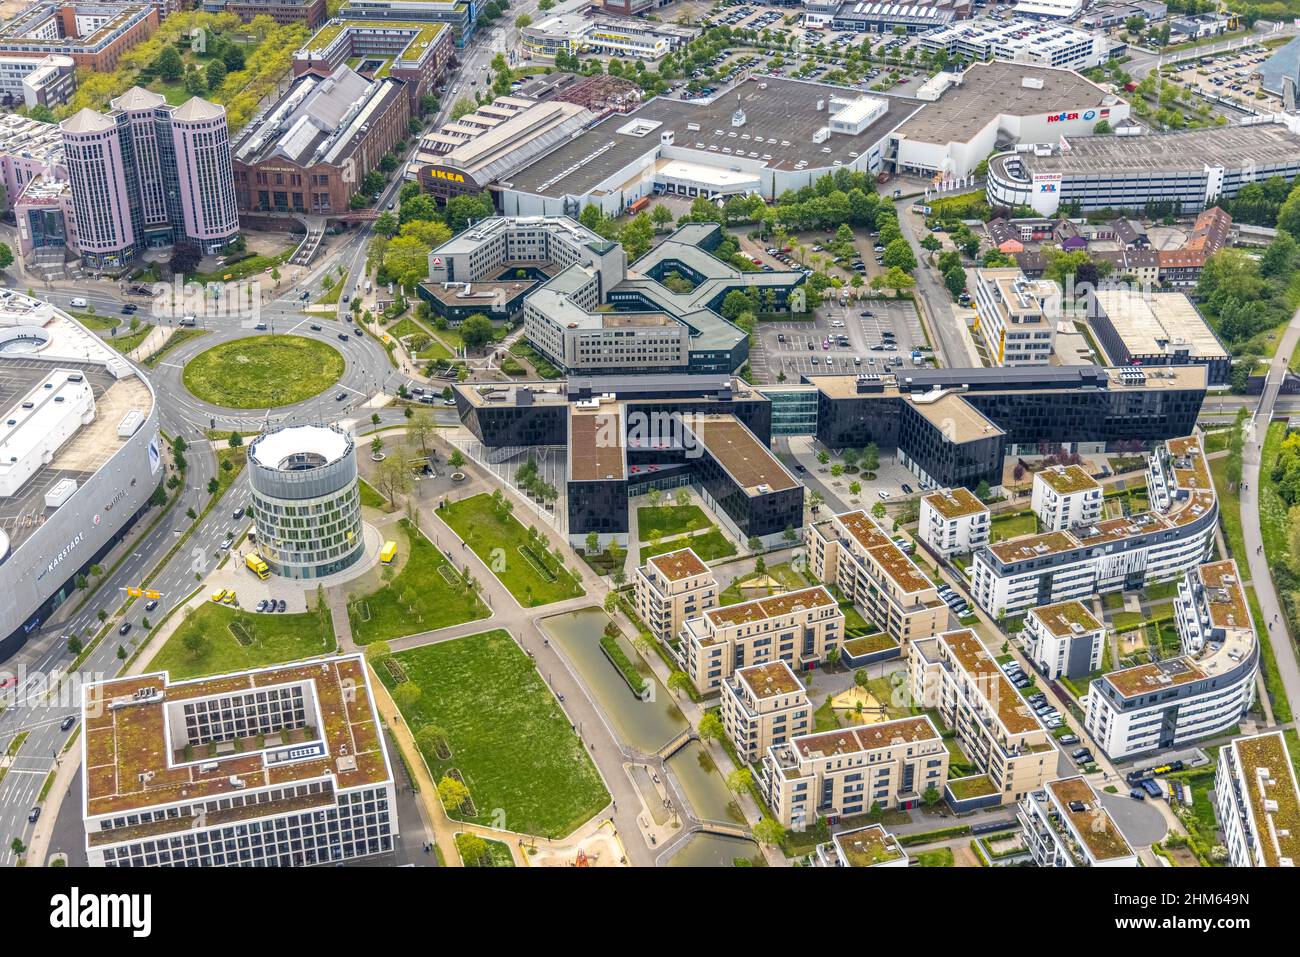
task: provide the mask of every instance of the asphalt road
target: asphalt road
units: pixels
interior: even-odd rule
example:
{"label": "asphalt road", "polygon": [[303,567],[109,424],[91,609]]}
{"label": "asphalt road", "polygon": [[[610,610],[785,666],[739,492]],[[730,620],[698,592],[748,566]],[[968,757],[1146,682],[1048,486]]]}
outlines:
{"label": "asphalt road", "polygon": [[[249,505],[247,474],[237,480],[198,525],[184,546],[168,554],[192,523],[185,511],[192,506],[200,514],[209,497],[205,487],[215,472],[215,456],[204,443],[206,428],[247,430],[281,422],[359,420],[371,414],[358,408],[371,395],[411,382],[392,367],[385,350],[372,336],[350,334],[347,343],[336,338],[344,328],[341,318],[311,317],[302,313],[304,291],[312,301],[321,290],[320,277],[328,269],[345,266],[350,290],[362,272],[371,227],[365,226],[307,271],[289,271],[275,297],[264,304],[259,319],[267,324],[266,334],[299,334],[327,342],[342,352],[347,365],[339,386],[312,400],[272,410],[245,412],[211,406],[190,395],[180,382],[184,361],[215,344],[262,332],[251,327],[256,320],[236,318],[201,320],[209,333],[178,346],[155,369],[140,368],[158,393],[161,430],[169,436],[185,435],[191,446],[183,495],[158,525],[138,540],[119,566],[110,572],[91,600],[69,619],[43,628],[3,668],[20,676],[25,683],[0,702],[0,742],[6,744],[24,730],[28,736],[0,784],[0,866],[13,866],[12,838],[29,843],[33,826],[27,818],[71,733],[59,727],[66,717],[79,714],[79,683],[66,680],[52,699],[44,693],[48,676],[67,667],[73,658],[63,637],[74,632],[87,639],[99,629],[98,613],[114,614],[124,601],[124,588],[145,583],[164,594],[156,609],[145,613],[143,601],[135,601],[120,619],[110,618],[110,630],[83,664],[77,676],[95,680],[119,672],[118,647],[146,637],[141,622],[146,615],[154,625],[172,608],[184,600],[221,558],[221,543],[247,526],[248,519],[234,520],[234,510]],[[535,2],[510,12],[510,22],[480,35],[462,55],[463,65],[447,90],[473,84],[482,90],[491,58],[514,42],[513,18],[523,12],[535,13]],[[53,288],[33,291],[66,310],[74,297],[84,298],[101,315],[120,315],[124,301],[145,302],[128,294],[123,286],[87,283],[84,291]],[[378,409],[382,427],[403,421],[400,408]],[[395,200],[403,181],[397,177],[381,195],[381,205]],[[438,123],[449,115],[455,97],[445,94]],[[127,637],[115,633],[124,621],[133,625]],[[145,528],[158,517],[156,510],[142,517]],[[435,406],[435,415],[446,420],[449,411]],[[338,391],[347,393],[344,401],[333,398]],[[53,827],[54,821],[42,821],[36,826]]]}

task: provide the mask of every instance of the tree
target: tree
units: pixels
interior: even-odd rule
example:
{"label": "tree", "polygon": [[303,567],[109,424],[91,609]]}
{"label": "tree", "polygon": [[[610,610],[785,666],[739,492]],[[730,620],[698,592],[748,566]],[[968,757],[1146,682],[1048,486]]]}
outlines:
{"label": "tree", "polygon": [[398,232],[399,226],[399,222],[397,217],[392,211],[386,210],[379,215],[374,224],[374,228],[377,234],[387,237],[392,237]]}
{"label": "tree", "polygon": [[860,464],[863,471],[868,472],[873,472],[877,470],[880,464],[879,447],[875,442],[871,442],[862,449]]}
{"label": "tree", "polygon": [[942,799],[942,795],[934,785],[930,784],[923,793],[921,797],[926,807],[933,807]]}
{"label": "tree", "polygon": [[917,263],[915,256],[907,240],[900,237],[888,243],[882,257],[883,265],[887,268],[897,268],[909,273],[916,269]]}
{"label": "tree", "polygon": [[219,59],[213,59],[207,64],[206,71],[206,81],[208,89],[214,91],[220,88],[227,76],[227,69],[223,61]]}
{"label": "tree", "polygon": [[738,795],[748,792],[753,784],[753,774],[748,768],[737,768],[728,774],[726,778],[726,785],[730,791]]}
{"label": "tree", "polygon": [[432,415],[428,410],[423,409],[413,414],[406,428],[408,438],[419,445],[423,454],[428,456],[428,443],[435,433],[437,428]]}
{"label": "tree", "polygon": [[701,717],[697,725],[697,732],[702,740],[721,740],[726,733],[721,719],[715,712],[707,711]]}
{"label": "tree", "polygon": [[479,105],[470,99],[462,98],[454,104],[450,115],[452,120],[457,120],[466,115],[475,112]]}
{"label": "tree", "polygon": [[665,227],[673,221],[673,216],[671,211],[665,206],[661,204],[655,206],[650,212],[650,218],[656,229],[659,230]]}
{"label": "tree", "polygon": [[438,795],[446,811],[453,812],[457,810],[469,799],[470,795],[468,788],[460,781],[445,775],[437,784]]}
{"label": "tree", "polygon": [[878,519],[883,519],[887,513],[885,506],[882,501],[878,501],[872,505],[871,514]]}
{"label": "tree", "polygon": [[472,833],[462,832],[455,835],[456,848],[464,866],[482,866],[489,855],[489,848],[487,842],[482,838]]}
{"label": "tree", "polygon": [[169,262],[169,267],[174,274],[186,274],[195,271],[202,259],[202,252],[198,246],[192,243],[178,243],[173,248],[173,252]]}
{"label": "tree", "polygon": [[658,508],[661,502],[663,494],[662,490],[656,487],[653,487],[647,491],[647,498],[651,508]]}
{"label": "tree", "polygon": [[202,656],[207,646],[207,637],[202,629],[196,627],[187,630],[182,638],[182,645],[192,658],[198,659]]}
{"label": "tree", "polygon": [[774,819],[765,815],[758,823],[753,826],[752,833],[755,840],[762,844],[773,846],[779,846],[786,838],[786,829]]}
{"label": "tree", "polygon": [[460,329],[462,338],[467,348],[477,348],[486,344],[492,340],[494,331],[490,320],[484,314],[476,313],[463,320]]}
{"label": "tree", "polygon": [[981,480],[978,484],[974,494],[982,501],[987,501],[991,495],[991,489],[987,480]]}
{"label": "tree", "polygon": [[458,469],[464,466],[465,462],[464,458],[459,449],[455,449],[448,458],[448,464],[454,469]]}
{"label": "tree", "polygon": [[446,731],[442,727],[431,724],[425,724],[415,732],[414,739],[417,746],[424,753],[435,755],[445,752],[448,748]]}
{"label": "tree", "polygon": [[166,44],[152,64],[155,73],[166,82],[174,82],[180,79],[184,73],[184,63],[180,54],[174,45]]}
{"label": "tree", "polygon": [[516,27],[522,30],[532,24],[532,18],[526,14],[522,14],[517,17],[515,23]]}
{"label": "tree", "polygon": [[950,294],[954,299],[958,298],[962,293],[966,291],[966,274],[964,269],[960,266],[955,266],[943,273],[944,283]]}
{"label": "tree", "polygon": [[586,555],[591,556],[597,554],[599,550],[599,536],[597,532],[592,531],[587,534],[584,542],[585,546]]}
{"label": "tree", "polygon": [[375,483],[377,488],[389,501],[391,507],[395,508],[397,504],[397,497],[408,492],[411,486],[410,470],[395,455],[386,458],[376,466]]}
{"label": "tree", "polygon": [[397,684],[393,691],[393,698],[400,710],[406,711],[414,707],[422,695],[422,689],[412,681],[407,680]]}
{"label": "tree", "polygon": [[67,647],[69,652],[75,656],[79,654],[82,650],[83,646],[79,637],[74,634],[70,636],[67,641]]}
{"label": "tree", "polygon": [[391,646],[385,641],[377,641],[365,646],[364,653],[365,660],[373,666],[375,664],[385,658],[391,657],[392,653]]}
{"label": "tree", "polygon": [[414,287],[428,277],[428,257],[429,249],[416,238],[407,236],[398,236],[388,243],[383,256],[383,267],[389,277],[404,287]]}
{"label": "tree", "polygon": [[688,694],[693,687],[690,677],[686,673],[679,670],[674,670],[669,676],[666,683],[668,690],[676,694]]}
{"label": "tree", "polygon": [[11,247],[6,243],[0,243],[0,270],[7,269],[14,261],[14,256]]}

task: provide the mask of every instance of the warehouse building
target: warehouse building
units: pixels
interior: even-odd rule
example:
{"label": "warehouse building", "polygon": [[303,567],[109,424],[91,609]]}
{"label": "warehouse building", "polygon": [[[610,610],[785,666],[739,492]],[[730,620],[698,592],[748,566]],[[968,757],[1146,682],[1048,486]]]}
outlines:
{"label": "warehouse building", "polygon": [[1081,211],[1107,209],[1140,211],[1153,206],[1176,213],[1201,211],[1218,199],[1235,197],[1244,185],[1278,176],[1290,181],[1300,174],[1300,137],[1282,124],[1269,122],[1192,131],[1132,136],[1071,139],[1069,150],[1044,147],[1030,151],[1003,152],[989,159],[987,197],[992,205],[1032,207],[1039,215],[1054,216],[1063,206]]}
{"label": "warehouse building", "polygon": [[247,211],[299,212],[325,216],[345,213],[365,174],[377,168],[383,156],[408,135],[410,104],[404,83],[391,77],[369,80],[343,64],[326,77],[308,72],[296,78],[284,97],[248,125],[232,150],[234,180],[239,209]]}
{"label": "warehouse building", "polygon": [[1130,288],[1103,289],[1093,293],[1087,319],[1090,327],[1109,358],[1114,364],[1150,367],[1197,364],[1207,367],[1207,380],[1210,387],[1227,384],[1232,359],[1204,318],[1185,294],[1180,292],[1153,293]]}
{"label": "warehouse building", "polygon": [[800,188],[841,167],[875,173],[884,167],[887,135],[922,105],[903,97],[874,97],[835,87],[790,79],[753,77],[707,103],[656,97],[626,116],[613,115],[514,174],[499,180],[499,206],[506,215],[576,216],[585,205],[595,205],[608,215],[616,215],[641,197],[669,193],[690,198],[758,194],[771,201],[787,190]]}
{"label": "warehouse building", "polygon": [[1129,116],[1129,105],[1119,97],[1070,70],[996,60],[988,63],[975,63],[960,75],[948,74],[955,82],[922,110],[902,123],[890,136],[888,154],[896,171],[946,179],[968,177],[995,149],[1008,148],[1015,144],[1058,143],[1063,137],[1075,144],[1090,136],[1101,121],[1113,124]]}

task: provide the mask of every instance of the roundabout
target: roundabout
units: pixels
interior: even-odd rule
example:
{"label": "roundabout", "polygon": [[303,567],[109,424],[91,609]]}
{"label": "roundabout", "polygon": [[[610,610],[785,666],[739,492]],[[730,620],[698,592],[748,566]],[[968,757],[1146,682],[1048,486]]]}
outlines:
{"label": "roundabout", "polygon": [[186,389],[198,399],[216,406],[235,409],[263,409],[292,405],[317,396],[340,380],[346,366],[342,354],[332,346],[321,341],[300,336],[280,334],[240,338],[215,345],[193,357],[185,366],[182,379]]}

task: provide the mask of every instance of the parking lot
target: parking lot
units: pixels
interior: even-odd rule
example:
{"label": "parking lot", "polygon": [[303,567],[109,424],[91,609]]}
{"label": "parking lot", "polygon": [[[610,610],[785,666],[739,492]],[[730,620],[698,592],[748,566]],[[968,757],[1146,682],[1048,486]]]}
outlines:
{"label": "parking lot", "polygon": [[786,381],[797,382],[803,376],[823,374],[897,371],[912,366],[911,354],[914,348],[927,346],[914,305],[910,300],[851,300],[844,304],[837,300],[819,307],[815,321],[762,322],[758,329],[758,340],[750,360],[756,382],[776,382],[779,374],[784,373]]}
{"label": "parking lot", "polygon": [[1171,76],[1186,89],[1193,90],[1205,97],[1252,111],[1270,111],[1280,107],[1280,101],[1273,95],[1260,89],[1258,72],[1259,65],[1269,58],[1270,52],[1261,47],[1250,47],[1244,50],[1210,56],[1184,63],[1179,71]]}

